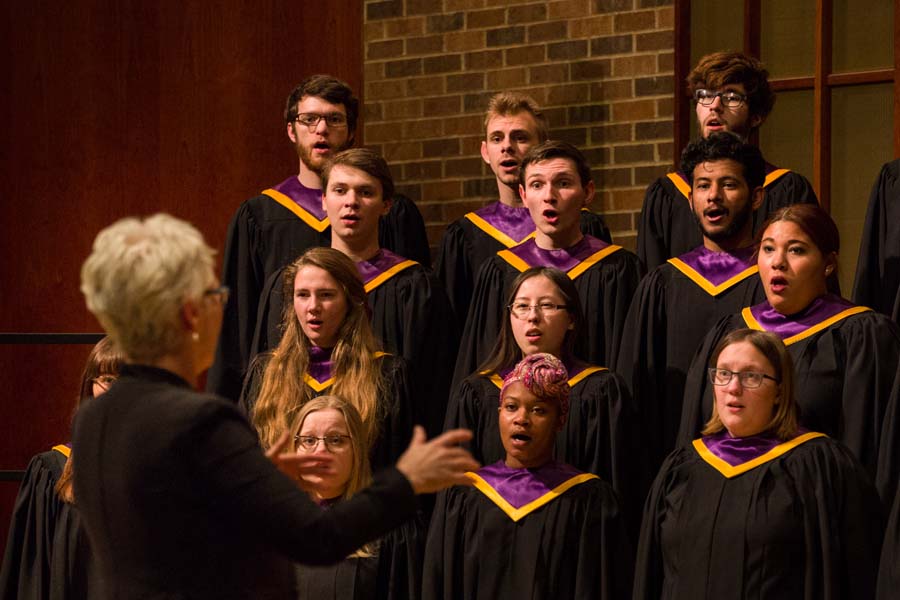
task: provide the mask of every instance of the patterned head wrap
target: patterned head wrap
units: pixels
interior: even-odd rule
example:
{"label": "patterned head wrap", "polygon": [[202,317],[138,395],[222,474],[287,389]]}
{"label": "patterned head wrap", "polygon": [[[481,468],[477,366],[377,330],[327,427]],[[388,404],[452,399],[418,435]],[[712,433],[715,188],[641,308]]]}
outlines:
{"label": "patterned head wrap", "polygon": [[558,402],[561,421],[564,423],[569,410],[569,399],[570,387],[568,383],[568,372],[562,362],[553,355],[546,353],[538,353],[523,358],[505,378],[500,393],[501,403],[508,386],[515,382],[521,382],[533,394],[544,401],[554,401]]}

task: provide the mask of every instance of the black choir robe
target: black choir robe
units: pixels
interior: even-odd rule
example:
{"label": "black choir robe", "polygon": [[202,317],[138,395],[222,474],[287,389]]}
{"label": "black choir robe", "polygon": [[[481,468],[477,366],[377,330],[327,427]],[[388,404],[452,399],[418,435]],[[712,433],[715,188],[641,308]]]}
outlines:
{"label": "black choir robe", "polygon": [[701,246],[657,267],[642,280],[628,314],[615,364],[615,371],[623,378],[640,413],[645,442],[643,446],[648,460],[648,487],[663,460],[675,447],[682,409],[685,381],[692,357],[709,329],[721,318],[737,312],[742,308],[766,300],[752,248],[741,249],[730,253],[710,251]]}
{"label": "black choir robe", "polygon": [[839,297],[828,294],[815,300],[807,309],[788,318],[779,316],[767,302],[745,308],[739,313],[723,318],[708,333],[693,359],[687,378],[678,444],[683,444],[698,436],[712,412],[712,390],[707,378],[708,363],[717,344],[730,331],[741,328],[773,331],[781,337],[794,361],[795,397],[801,411],[801,423],[807,428],[825,433],[846,445],[864,466],[886,503],[893,497],[900,468],[900,456],[884,453],[884,448],[900,435],[900,420],[894,407],[897,370],[900,363],[900,328],[886,317],[867,308],[854,305]]}
{"label": "black choir robe", "polygon": [[[389,352],[402,356],[408,364],[414,402],[414,422],[425,426],[430,437],[441,431],[459,339],[459,329],[446,292],[434,276],[418,263],[383,249],[373,259],[356,263],[366,288],[373,330]],[[282,268],[267,281],[261,300],[257,330],[252,346],[255,354],[277,346],[282,334],[281,325],[285,309],[282,288]]]}
{"label": "black choir robe", "polygon": [[876,598],[878,600],[894,600],[900,588],[900,494],[896,494],[893,502],[886,528],[879,569]]}
{"label": "black choir robe", "polygon": [[814,432],[806,432],[785,443],[759,436],[750,439],[730,438],[725,443],[753,445],[728,453],[717,452],[715,444],[724,434],[699,439],[671,453],[660,470],[647,501],[635,568],[633,600],[721,600],[725,599],[818,600],[825,598],[872,598],[885,519],[876,492],[861,466],[842,444]]}
{"label": "black choir robe", "polygon": [[618,501],[612,488],[603,480],[562,463],[553,462],[535,469],[512,469],[499,462],[471,474],[475,487],[453,487],[439,494],[426,545],[423,590],[423,600],[494,600],[527,598],[535,600],[588,598],[600,600],[626,598],[631,585],[632,552],[619,511]]}
{"label": "black choir robe", "polygon": [[891,317],[895,322],[900,323],[900,159],[884,164],[872,190],[866,215],[854,283],[853,298],[855,303],[871,307],[875,310]]}
{"label": "black choir robe", "polygon": [[384,536],[373,545],[375,551],[372,556],[352,556],[335,565],[326,566],[296,565],[295,570],[297,577],[297,600],[415,600],[421,597],[421,585],[422,563],[426,537],[426,528],[420,519],[416,516]]}
{"label": "black choir robe", "polygon": [[[330,226],[322,205],[322,191],[304,187],[295,175],[240,205],[228,227],[223,262],[222,283],[230,287],[231,295],[225,308],[222,327],[214,363],[208,373],[207,390],[229,399],[237,401],[247,366],[253,355],[251,345],[256,325],[261,293],[269,276],[292,261],[310,247],[330,245]],[[397,196],[379,231],[388,243],[381,243],[386,248],[410,250],[410,254],[428,259],[429,254],[422,216],[412,201],[402,196]],[[407,240],[413,243],[414,248],[407,245]],[[404,244],[397,248],[392,244]]]}
{"label": "black choir robe", "polygon": [[580,331],[575,354],[593,364],[608,365],[620,341],[627,311],[642,274],[640,263],[635,255],[617,245],[611,245],[590,236],[585,237],[571,248],[560,250],[541,250],[532,239],[510,249],[499,252],[481,267],[468,317],[464,327],[453,377],[454,387],[466,377],[474,372],[486,360],[494,345],[503,320],[510,318],[506,303],[512,282],[518,274],[533,266],[555,267],[567,273],[577,288],[585,314],[584,329]]}
{"label": "black choir robe", "polygon": [[[689,204],[688,196],[690,189],[685,174],[674,172],[658,179],[647,188],[638,228],[637,254],[649,271],[663,263],[669,258],[681,255],[702,243],[702,235]],[[765,184],[766,195],[762,205],[753,214],[753,229],[754,235],[771,212],[788,205],[803,203],[818,203],[817,197],[808,180],[798,173],[767,164]]]}
{"label": "black choir robe", "polygon": [[100,592],[100,575],[91,553],[86,533],[81,525],[81,519],[75,506],[62,501],[55,489],[70,453],[70,447],[60,444],[49,451],[34,456],[27,469],[15,502],[0,575],[0,597],[5,599],[32,600],[90,600]]}
{"label": "black choir robe", "polygon": [[[454,310],[460,322],[466,318],[480,267],[499,251],[511,248],[527,240],[536,230],[527,208],[523,206],[511,207],[496,201],[478,210],[468,213],[461,218],[449,224],[444,233],[435,265],[435,273],[448,292]],[[592,236],[612,244],[611,235],[601,216],[584,208],[581,213],[580,228],[583,234]]]}
{"label": "black choir robe", "polygon": [[[401,357],[379,352],[375,356],[379,359],[386,386],[384,395],[380,400],[384,413],[379,424],[379,435],[370,449],[370,462],[373,471],[392,466],[407,447],[412,436],[413,422],[412,394],[406,362]],[[304,384],[312,391],[312,397],[329,395],[339,373],[334,373],[330,349],[310,347],[310,363],[303,377]],[[250,415],[258,397],[263,375],[269,359],[269,354],[260,354],[252,362],[239,402],[246,415]]]}

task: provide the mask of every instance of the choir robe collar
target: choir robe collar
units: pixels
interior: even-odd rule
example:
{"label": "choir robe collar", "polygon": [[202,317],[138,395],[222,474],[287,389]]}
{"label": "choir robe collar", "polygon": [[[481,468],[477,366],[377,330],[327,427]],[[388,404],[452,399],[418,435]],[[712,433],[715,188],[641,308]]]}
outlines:
{"label": "choir robe collar", "polygon": [[309,351],[309,364],[307,368],[307,375],[317,382],[320,385],[324,385],[333,377],[333,362],[331,359],[333,348],[321,348],[317,346],[310,346]]}
{"label": "choir robe collar", "polygon": [[523,468],[519,469],[508,467],[502,460],[490,465],[483,467],[476,472],[467,474],[475,483],[475,487],[492,501],[515,522],[531,512],[555,499],[574,486],[598,476],[582,472],[567,464],[555,461],[551,461],[540,467],[531,469]]}
{"label": "choir robe collar", "polygon": [[[562,361],[567,370],[568,376],[568,382],[571,388],[588,376],[596,372],[609,370],[605,368],[578,362],[571,357],[563,357]],[[505,367],[490,375],[490,379],[498,388],[502,388],[503,381],[507,375],[513,371],[514,365],[509,367]],[[485,372],[483,374],[487,375],[489,373]]]}
{"label": "choir robe collar", "polygon": [[795,314],[787,316],[776,311],[768,301],[743,309],[742,314],[745,322],[750,328],[772,332],[780,336],[787,346],[826,328],[832,324],[854,314],[871,310],[866,307],[858,306],[843,298],[829,293],[816,298],[809,306]]}
{"label": "choir robe collar", "polygon": [[690,251],[667,261],[711,295],[716,295],[758,272],[758,268],[754,259],[754,246],[730,251],[715,252],[702,245]]}
{"label": "choir robe collar", "polygon": [[770,433],[744,437],[733,437],[724,428],[721,432],[695,440],[692,444],[700,457],[727,478],[732,478],[783,455],[809,440],[819,437],[825,437],[825,434],[801,429],[795,437],[787,441],[782,441]]}
{"label": "choir robe collar", "polygon": [[535,239],[530,239],[508,250],[501,250],[498,255],[521,272],[536,266],[557,268],[567,273],[573,280],[593,265],[615,251],[620,250],[620,246],[612,245],[588,235],[584,235],[581,240],[569,248],[552,250],[543,249],[537,246]]}
{"label": "choir robe collar", "polygon": [[390,251],[382,248],[374,257],[356,263],[359,272],[365,285],[365,291],[368,293],[401,271],[418,264],[416,261],[409,260]]}
{"label": "choir robe collar", "polygon": [[523,206],[509,206],[497,201],[469,214],[465,217],[476,226],[508,248],[523,242],[530,236],[534,234],[535,228],[534,223],[527,208]]}
{"label": "choir robe collar", "polygon": [[292,176],[271,189],[285,196],[294,202],[298,206],[311,215],[320,221],[327,219],[326,213],[322,205],[322,190],[309,188],[302,184],[297,176]]}

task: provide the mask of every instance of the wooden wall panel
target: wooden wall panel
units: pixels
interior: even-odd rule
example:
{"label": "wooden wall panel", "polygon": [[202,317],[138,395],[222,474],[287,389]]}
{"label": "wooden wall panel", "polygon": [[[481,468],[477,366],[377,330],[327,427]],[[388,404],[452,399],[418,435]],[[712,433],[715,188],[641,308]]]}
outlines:
{"label": "wooden wall panel", "polygon": [[[195,223],[213,246],[222,250],[228,221],[240,202],[297,171],[297,159],[285,135],[282,113],[285,97],[303,77],[321,71],[347,80],[358,91],[362,85],[362,3],[357,0],[335,0],[314,5],[283,0],[202,2],[198,1],[81,0],[75,3],[37,1],[9,2],[0,5],[0,66],[6,85],[0,97],[3,132],[0,138],[0,374],[5,389],[0,412],[10,434],[0,445],[0,470],[22,469],[29,456],[67,438],[71,399],[87,350],[85,346],[27,346],[11,344],[10,333],[67,333],[100,331],[78,291],[79,269],[97,232],[119,217],[165,211]],[[5,527],[7,510],[0,515]]]}

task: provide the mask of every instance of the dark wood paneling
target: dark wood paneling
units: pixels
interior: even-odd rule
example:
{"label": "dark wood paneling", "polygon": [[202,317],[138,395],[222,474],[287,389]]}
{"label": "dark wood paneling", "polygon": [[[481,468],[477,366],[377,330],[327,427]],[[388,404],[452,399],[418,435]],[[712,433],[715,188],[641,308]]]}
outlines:
{"label": "dark wood paneling", "polygon": [[[362,84],[362,3],[357,0],[334,0],[313,5],[284,0],[201,2],[197,1],[83,0],[74,3],[5,1],[0,8],[0,68],[5,84],[0,103],[4,124],[0,147],[0,333],[63,333],[100,331],[79,293],[79,269],[97,232],[117,218],[165,211],[195,223],[213,246],[222,250],[228,221],[240,202],[297,171],[297,159],[286,137],[282,114],[285,97],[304,76],[323,71],[345,79],[359,92]],[[67,438],[70,408],[88,347],[0,345],[0,369],[5,397],[0,409],[7,433],[0,445],[0,470],[23,468],[31,455]]]}

